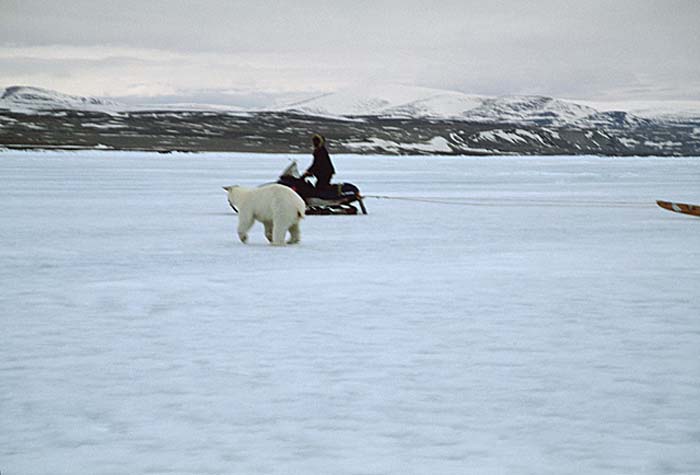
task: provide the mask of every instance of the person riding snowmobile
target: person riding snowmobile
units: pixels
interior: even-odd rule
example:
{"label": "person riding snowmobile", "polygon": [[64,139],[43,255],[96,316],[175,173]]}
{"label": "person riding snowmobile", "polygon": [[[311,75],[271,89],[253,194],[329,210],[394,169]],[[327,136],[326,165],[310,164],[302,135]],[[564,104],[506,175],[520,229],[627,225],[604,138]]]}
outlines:
{"label": "person riding snowmobile", "polygon": [[311,166],[303,173],[302,178],[310,176],[316,177],[316,183],[315,188],[319,191],[330,187],[330,181],[335,172],[334,168],[327,150],[325,146],[325,138],[319,134],[312,135],[312,143],[314,148],[313,153],[313,161]]}

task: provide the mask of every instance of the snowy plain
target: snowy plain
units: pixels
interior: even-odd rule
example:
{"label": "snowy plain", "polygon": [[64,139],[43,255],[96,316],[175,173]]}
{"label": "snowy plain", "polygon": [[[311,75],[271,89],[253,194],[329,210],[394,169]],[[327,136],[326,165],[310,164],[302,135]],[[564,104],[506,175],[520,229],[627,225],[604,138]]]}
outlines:
{"label": "snowy plain", "polygon": [[334,156],[339,181],[355,182],[365,194],[417,199],[367,199],[368,216],[308,216],[302,224],[302,244],[281,249],[267,246],[259,223],[251,232],[249,245],[239,243],[235,234],[237,218],[228,207],[222,185],[256,185],[274,180],[292,157],[307,166],[308,156],[7,151],[0,153],[0,468],[3,475],[52,474],[624,474],[700,473],[700,220],[656,208],[654,199],[700,202],[700,158],[500,157],[420,157]]}

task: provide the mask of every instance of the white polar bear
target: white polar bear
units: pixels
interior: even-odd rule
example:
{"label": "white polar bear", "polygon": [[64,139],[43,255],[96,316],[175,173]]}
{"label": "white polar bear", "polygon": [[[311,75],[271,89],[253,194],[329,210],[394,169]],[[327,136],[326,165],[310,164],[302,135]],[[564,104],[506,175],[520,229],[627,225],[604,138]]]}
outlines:
{"label": "white polar bear", "polygon": [[258,188],[250,189],[237,186],[227,186],[222,188],[227,191],[229,204],[239,213],[238,236],[243,243],[247,242],[247,233],[253,225],[256,220],[263,223],[267,240],[274,245],[285,245],[285,237],[288,230],[291,236],[287,244],[294,244],[300,242],[300,233],[299,222],[305,215],[305,203],[301,197],[289,187],[278,184],[270,184]]}

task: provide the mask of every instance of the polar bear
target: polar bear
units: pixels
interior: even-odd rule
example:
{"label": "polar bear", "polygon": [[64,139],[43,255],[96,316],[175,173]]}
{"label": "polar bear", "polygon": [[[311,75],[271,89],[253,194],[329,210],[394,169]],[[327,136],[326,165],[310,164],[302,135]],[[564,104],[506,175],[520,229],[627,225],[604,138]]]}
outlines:
{"label": "polar bear", "polygon": [[301,197],[289,187],[278,184],[272,184],[252,189],[237,186],[227,186],[222,188],[227,191],[229,204],[239,215],[238,234],[241,242],[246,243],[248,238],[247,234],[256,220],[263,223],[267,240],[273,245],[285,246],[285,237],[288,230],[291,236],[287,244],[297,244],[300,240],[300,233],[299,222],[305,215],[305,203]]}

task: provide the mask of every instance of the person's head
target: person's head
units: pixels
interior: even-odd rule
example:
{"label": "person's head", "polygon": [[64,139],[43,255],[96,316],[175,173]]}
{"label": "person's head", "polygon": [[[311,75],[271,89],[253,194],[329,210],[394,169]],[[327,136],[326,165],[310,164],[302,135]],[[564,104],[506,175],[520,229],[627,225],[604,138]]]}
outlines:
{"label": "person's head", "polygon": [[312,143],[314,147],[314,148],[318,148],[324,145],[325,141],[324,137],[322,135],[318,134],[314,134],[312,137]]}

